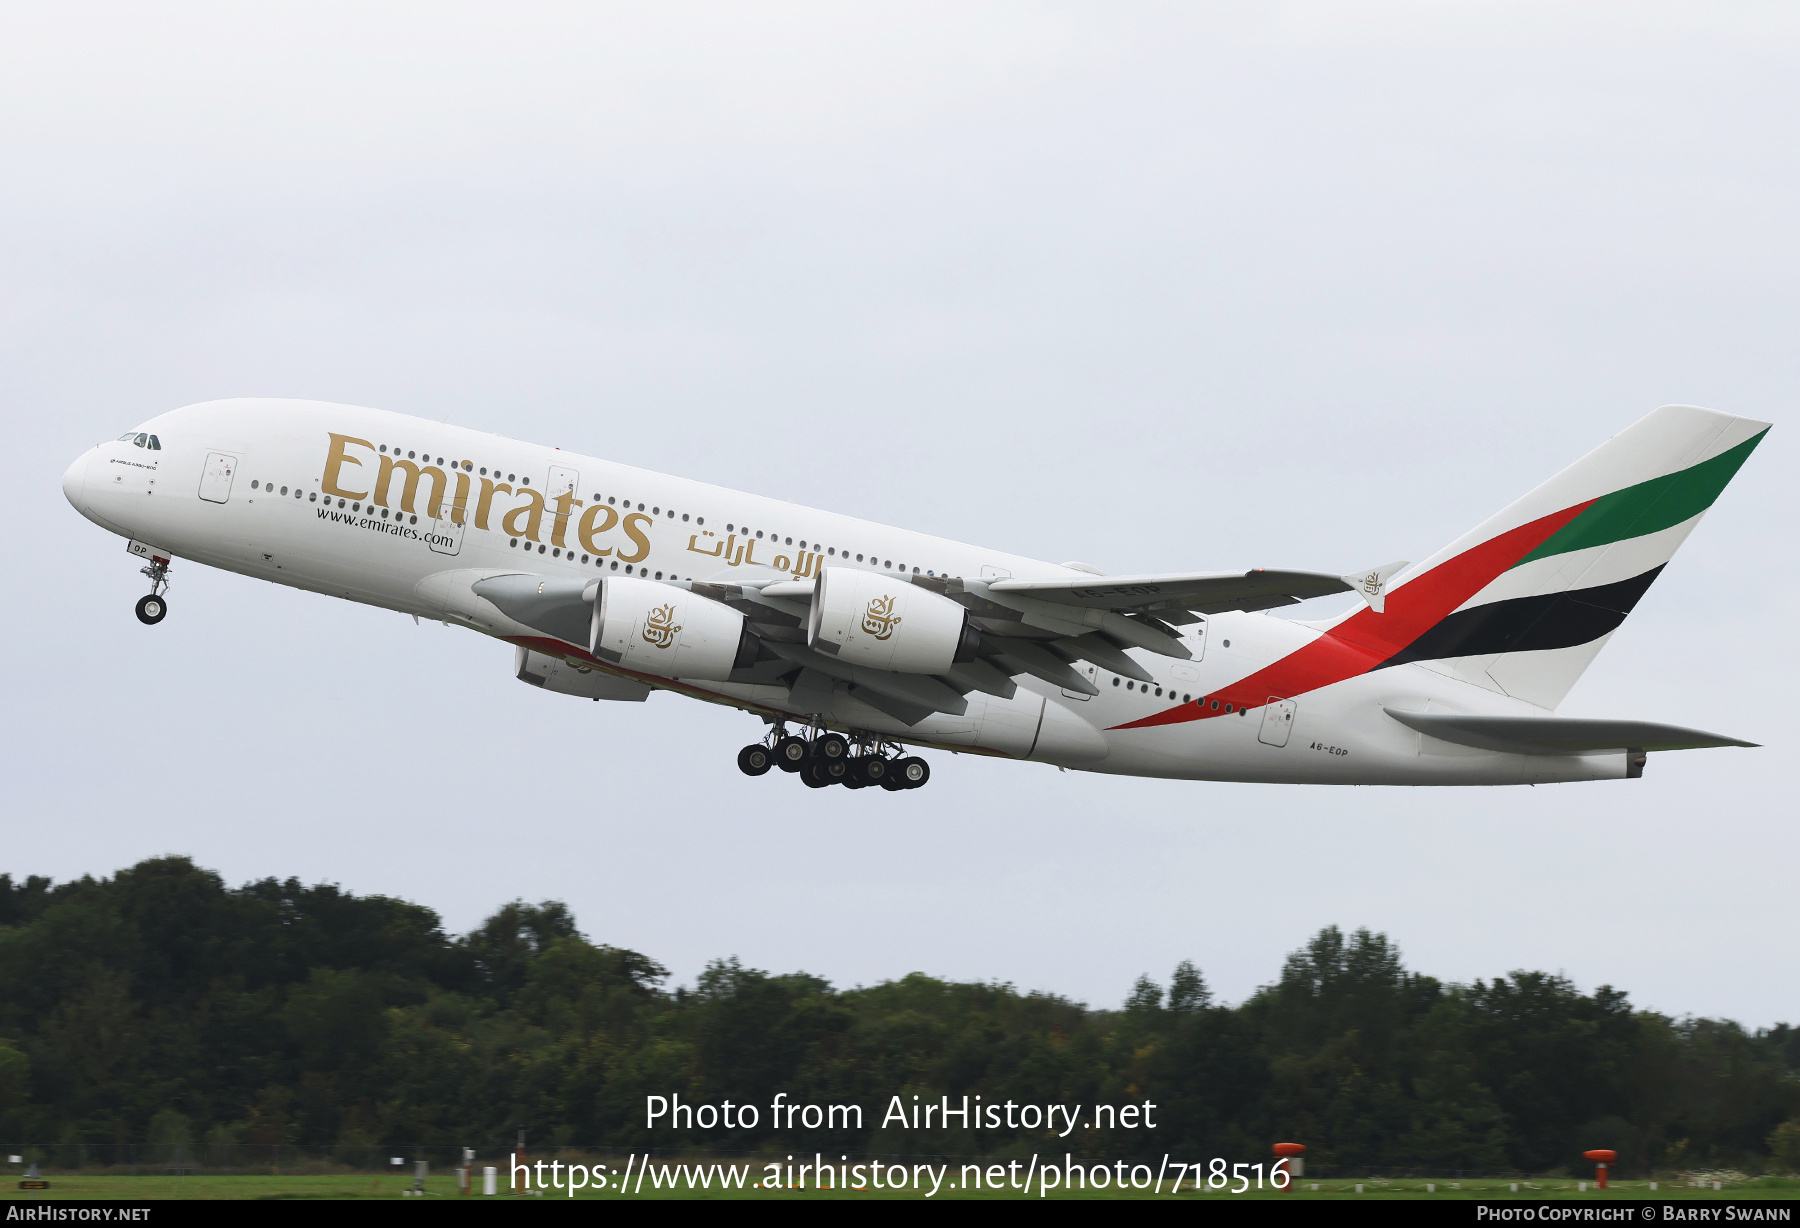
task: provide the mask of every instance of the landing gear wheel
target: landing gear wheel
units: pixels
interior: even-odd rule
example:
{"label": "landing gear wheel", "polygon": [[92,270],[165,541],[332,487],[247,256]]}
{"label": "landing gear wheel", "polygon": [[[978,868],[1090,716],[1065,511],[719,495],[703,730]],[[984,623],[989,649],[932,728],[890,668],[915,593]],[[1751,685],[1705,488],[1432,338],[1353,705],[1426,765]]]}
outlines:
{"label": "landing gear wheel", "polygon": [[805,739],[795,736],[787,736],[778,741],[773,752],[775,764],[783,771],[791,773],[801,771],[807,762],[808,744]]}
{"label": "landing gear wheel", "polygon": [[804,784],[810,788],[823,788],[828,787],[836,782],[825,773],[825,764],[815,761],[807,764],[800,773]]}
{"label": "landing gear wheel", "polygon": [[843,762],[850,751],[847,740],[840,735],[833,733],[827,733],[815,739],[811,745],[811,753],[813,758],[828,762]]}
{"label": "landing gear wheel", "polygon": [[135,608],[137,618],[146,625],[154,625],[163,620],[167,611],[166,600],[158,595],[149,595],[140,599]]}
{"label": "landing gear wheel", "polygon": [[737,755],[737,765],[745,775],[754,777],[767,773],[775,762],[768,747],[761,744],[753,744],[744,747]]}
{"label": "landing gear wheel", "polygon": [[866,784],[875,785],[883,784],[891,773],[891,766],[888,760],[881,756],[864,756],[857,761],[857,771]]}
{"label": "landing gear wheel", "polygon": [[881,781],[881,787],[888,791],[904,791],[908,786],[897,771],[890,770]]}
{"label": "landing gear wheel", "polygon": [[930,775],[930,766],[924,759],[914,756],[909,756],[898,761],[895,765],[895,774],[902,782],[901,788],[912,789],[920,788],[928,782]]}

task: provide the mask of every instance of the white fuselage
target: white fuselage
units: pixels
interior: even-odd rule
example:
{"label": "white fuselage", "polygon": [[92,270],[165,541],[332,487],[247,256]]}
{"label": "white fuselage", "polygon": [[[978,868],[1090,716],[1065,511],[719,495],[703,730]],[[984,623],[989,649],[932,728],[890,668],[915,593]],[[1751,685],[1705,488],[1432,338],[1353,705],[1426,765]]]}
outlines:
{"label": "white fuselage", "polygon": [[[384,411],[301,401],[235,400],[176,409],[140,426],[162,444],[156,452],[123,440],[99,445],[72,464],[63,482],[71,503],[101,527],[185,559],[282,584],[472,628],[592,670],[803,725],[812,720],[785,708],[786,687],[670,679],[618,669],[512,621],[468,587],[484,577],[520,573],[563,578],[625,575],[729,583],[812,576],[824,565],[978,578],[1054,579],[1078,574],[1068,568],[572,453]],[[1496,784],[1625,777],[1625,755],[1523,756],[1453,745],[1413,732],[1382,709],[1542,716],[1544,711],[1415,664],[1374,671],[1295,696],[1286,707],[1146,728],[1116,728],[1166,709],[1176,697],[1206,697],[1293,652],[1323,632],[1267,614],[1221,613],[1184,629],[1189,662],[1132,649],[1130,654],[1155,680],[1147,686],[1083,665],[1100,694],[1087,697],[1023,675],[1011,700],[971,692],[964,716],[936,714],[911,727],[842,693],[822,723],[906,743],[1020,758],[1096,772],[1192,779],[1339,784]],[[406,498],[407,469],[394,459],[428,472]]]}

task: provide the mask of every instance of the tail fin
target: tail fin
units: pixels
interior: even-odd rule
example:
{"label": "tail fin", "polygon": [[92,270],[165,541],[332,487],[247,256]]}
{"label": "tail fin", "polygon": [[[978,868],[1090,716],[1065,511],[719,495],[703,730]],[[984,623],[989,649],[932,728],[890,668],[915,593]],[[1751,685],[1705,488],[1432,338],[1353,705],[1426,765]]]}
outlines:
{"label": "tail fin", "polygon": [[1649,415],[1399,578],[1388,589],[1385,614],[1359,610],[1330,631],[1382,656],[1382,667],[1418,661],[1479,686],[1554,710],[1763,437],[1770,424],[1694,407],[1664,406]]}

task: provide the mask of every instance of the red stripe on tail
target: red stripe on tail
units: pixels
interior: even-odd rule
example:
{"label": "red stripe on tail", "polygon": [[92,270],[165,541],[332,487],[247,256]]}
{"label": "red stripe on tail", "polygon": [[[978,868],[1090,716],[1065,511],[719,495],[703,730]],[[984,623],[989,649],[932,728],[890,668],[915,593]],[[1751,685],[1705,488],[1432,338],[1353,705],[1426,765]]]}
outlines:
{"label": "red stripe on tail", "polygon": [[[1383,614],[1366,607],[1295,652],[1207,697],[1238,708],[1253,708],[1301,694],[1368,672],[1412,643],[1591,505],[1591,500],[1528,523],[1483,542],[1388,593]],[[1126,731],[1226,715],[1223,705],[1217,712],[1193,702],[1111,728]]]}

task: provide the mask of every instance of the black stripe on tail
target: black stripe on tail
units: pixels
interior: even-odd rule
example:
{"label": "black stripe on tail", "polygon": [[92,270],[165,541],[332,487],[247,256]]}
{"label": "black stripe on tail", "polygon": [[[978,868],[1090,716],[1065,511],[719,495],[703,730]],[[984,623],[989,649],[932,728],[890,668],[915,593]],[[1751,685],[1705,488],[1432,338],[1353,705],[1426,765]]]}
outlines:
{"label": "black stripe on tail", "polygon": [[1604,586],[1498,601],[1448,615],[1377,669],[1419,661],[1572,647],[1591,642],[1617,628],[1661,572],[1662,565],[1629,579]]}

